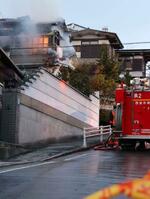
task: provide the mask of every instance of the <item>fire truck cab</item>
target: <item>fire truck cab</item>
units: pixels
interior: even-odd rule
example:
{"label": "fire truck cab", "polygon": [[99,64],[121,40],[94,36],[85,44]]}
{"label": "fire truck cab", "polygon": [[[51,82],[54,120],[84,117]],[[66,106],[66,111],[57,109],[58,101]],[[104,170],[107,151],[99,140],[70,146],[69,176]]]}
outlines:
{"label": "fire truck cab", "polygon": [[136,79],[132,80],[132,84],[129,89],[125,86],[123,86],[123,85],[116,89],[116,97],[115,102],[116,100],[115,119],[115,131],[120,133],[119,134],[119,145],[120,145],[122,149],[128,149],[135,148],[139,145],[142,148],[146,147],[145,146],[145,142],[150,143],[150,87],[149,80],[145,79],[134,78]]}

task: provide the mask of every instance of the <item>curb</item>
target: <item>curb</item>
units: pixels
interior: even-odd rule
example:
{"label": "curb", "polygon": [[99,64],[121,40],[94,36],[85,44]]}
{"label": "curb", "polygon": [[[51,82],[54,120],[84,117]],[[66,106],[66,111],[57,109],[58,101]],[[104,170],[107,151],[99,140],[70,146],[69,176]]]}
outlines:
{"label": "curb", "polygon": [[90,147],[83,148],[83,147],[75,149],[61,153],[59,153],[55,155],[51,156],[47,158],[35,161],[28,161],[22,162],[24,161],[20,162],[11,162],[10,165],[8,161],[6,164],[5,163],[2,165],[0,165],[0,168],[4,168],[5,166],[5,168],[10,166],[23,165],[35,163],[50,161],[50,160],[54,159],[68,155],[79,152],[85,151],[90,149],[94,146],[88,146]]}
{"label": "curb", "polygon": [[85,151],[91,149],[89,148],[93,148],[91,147],[82,148],[84,147],[80,148],[69,151],[57,154],[53,156],[46,158],[40,161],[42,161],[42,162],[51,160],[57,158],[61,157],[75,153]]}

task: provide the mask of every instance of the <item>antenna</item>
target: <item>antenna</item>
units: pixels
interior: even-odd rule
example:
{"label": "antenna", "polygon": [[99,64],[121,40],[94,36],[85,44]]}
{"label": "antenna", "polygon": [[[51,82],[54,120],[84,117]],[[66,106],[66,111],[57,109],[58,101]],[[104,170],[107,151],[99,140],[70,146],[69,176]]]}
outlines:
{"label": "antenna", "polygon": [[107,26],[103,26],[105,27],[102,27],[102,31],[108,32],[108,30],[109,30]]}

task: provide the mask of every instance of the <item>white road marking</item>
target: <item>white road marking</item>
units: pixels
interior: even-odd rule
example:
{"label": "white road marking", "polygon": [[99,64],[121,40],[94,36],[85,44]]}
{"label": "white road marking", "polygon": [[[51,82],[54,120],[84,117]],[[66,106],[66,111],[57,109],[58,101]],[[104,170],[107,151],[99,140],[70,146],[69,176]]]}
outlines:
{"label": "white road marking", "polygon": [[[20,167],[9,169],[1,171],[0,170],[0,174],[11,172],[15,171],[20,170],[31,168],[45,165],[56,163],[56,161],[48,161],[50,162],[45,162],[31,165]],[[63,161],[68,161],[77,159],[85,156],[89,154],[83,154],[81,155],[75,156],[68,158],[67,158]]]}
{"label": "white road marking", "polygon": [[50,161],[48,162],[40,163],[32,165],[22,167],[12,168],[14,169],[9,169],[2,171],[0,171],[0,174],[7,173],[7,172],[11,172],[15,171],[20,170],[31,168],[40,166],[45,165],[56,163],[55,161]]}
{"label": "white road marking", "polygon": [[77,159],[84,156],[89,155],[87,154],[81,154],[83,155],[74,156],[70,158],[67,158],[63,161],[68,161]]}

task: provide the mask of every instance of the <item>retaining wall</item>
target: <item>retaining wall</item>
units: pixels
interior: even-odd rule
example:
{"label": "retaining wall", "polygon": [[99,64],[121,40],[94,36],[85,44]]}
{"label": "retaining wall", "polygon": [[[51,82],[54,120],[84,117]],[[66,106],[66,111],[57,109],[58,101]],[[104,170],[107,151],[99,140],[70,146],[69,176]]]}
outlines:
{"label": "retaining wall", "polygon": [[98,126],[99,120],[99,100],[97,97],[91,96],[88,98],[82,95],[62,81],[61,81],[44,70],[41,70],[40,72],[31,78],[29,82],[25,85],[21,87],[21,90],[4,90],[3,95],[3,102],[5,105],[2,110],[2,131],[1,138],[5,141],[22,144],[36,143],[37,142],[51,140],[58,140],[81,136],[82,134],[82,130],[84,126]]}

